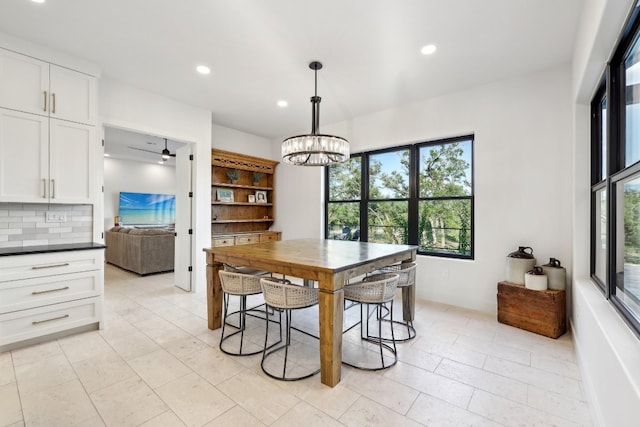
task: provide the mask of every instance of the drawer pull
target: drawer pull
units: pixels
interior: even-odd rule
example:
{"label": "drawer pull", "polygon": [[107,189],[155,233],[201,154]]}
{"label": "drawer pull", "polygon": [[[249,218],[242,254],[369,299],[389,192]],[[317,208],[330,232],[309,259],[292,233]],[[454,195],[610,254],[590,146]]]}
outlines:
{"label": "drawer pull", "polygon": [[48,293],[53,292],[61,291],[69,289],[69,285],[65,287],[41,291],[34,291],[33,290],[32,295],[36,295]]}
{"label": "drawer pull", "polygon": [[66,318],[70,317],[68,316],[70,315],[66,314],[65,315],[49,319],[38,321],[34,321],[33,320],[32,325],[36,325],[52,321],[59,320]]}
{"label": "drawer pull", "polygon": [[63,264],[58,264],[39,266],[32,266],[33,271],[34,270],[59,267],[69,266],[69,263],[61,263]]}

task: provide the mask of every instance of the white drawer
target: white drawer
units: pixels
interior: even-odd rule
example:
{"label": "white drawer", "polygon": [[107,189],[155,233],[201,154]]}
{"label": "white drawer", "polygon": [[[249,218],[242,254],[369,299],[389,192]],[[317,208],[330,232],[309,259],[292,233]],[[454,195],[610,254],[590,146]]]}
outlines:
{"label": "white drawer", "polygon": [[83,272],[13,281],[9,282],[0,282],[0,314],[46,305],[64,302],[101,295],[103,286],[103,276],[100,270]]}
{"label": "white drawer", "polygon": [[86,250],[84,251],[70,251],[39,254],[19,255],[0,257],[0,282],[71,273],[83,271],[98,270],[103,267],[104,259],[104,250]]}
{"label": "white drawer", "polygon": [[91,298],[19,311],[0,315],[0,347],[9,344],[58,332],[77,327],[100,322],[102,317],[102,300],[100,296]]}

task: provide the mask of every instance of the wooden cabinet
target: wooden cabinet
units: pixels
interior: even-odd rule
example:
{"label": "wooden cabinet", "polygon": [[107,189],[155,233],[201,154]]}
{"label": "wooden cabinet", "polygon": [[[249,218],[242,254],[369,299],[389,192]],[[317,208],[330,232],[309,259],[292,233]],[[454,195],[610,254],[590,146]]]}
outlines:
{"label": "wooden cabinet", "polygon": [[43,203],[92,203],[94,196],[94,170],[100,157],[95,127],[97,113],[96,79],[91,76],[0,48],[0,202]]}
{"label": "wooden cabinet", "polygon": [[256,231],[252,232],[229,234],[216,234],[212,236],[212,247],[231,246],[248,244],[281,240],[281,232],[275,231]]}
{"label": "wooden cabinet", "polygon": [[552,338],[557,338],[566,332],[566,293],[562,290],[549,290],[541,291],[528,289],[524,286],[502,281],[497,284],[497,297],[498,321],[502,323]]}
{"label": "wooden cabinet", "polygon": [[95,77],[73,70],[0,48],[0,107],[58,119],[93,125],[97,119],[97,81]]}
{"label": "wooden cabinet", "polygon": [[[275,199],[274,182],[275,169],[278,162],[266,159],[213,149],[211,162],[212,166],[211,178],[212,188],[211,222],[212,230],[212,246],[218,246],[255,243],[268,239],[280,240],[280,232],[266,233],[274,222],[274,203]],[[237,171],[238,177],[232,181],[226,173],[230,171]]]}
{"label": "wooden cabinet", "polygon": [[102,249],[10,256],[0,257],[0,351],[12,348],[22,342],[47,335],[102,322],[103,274],[104,253]]}

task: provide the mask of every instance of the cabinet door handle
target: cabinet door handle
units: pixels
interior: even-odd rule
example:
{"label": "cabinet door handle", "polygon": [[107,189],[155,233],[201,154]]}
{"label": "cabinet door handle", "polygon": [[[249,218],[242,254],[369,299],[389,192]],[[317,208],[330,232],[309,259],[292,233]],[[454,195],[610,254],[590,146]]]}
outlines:
{"label": "cabinet door handle", "polygon": [[65,315],[49,319],[37,321],[33,321],[32,324],[32,325],[36,325],[52,321],[59,320],[66,318],[70,317],[68,316],[70,315],[66,314]]}
{"label": "cabinet door handle", "polygon": [[46,179],[42,179],[43,183],[43,196],[41,197],[46,198]]}
{"label": "cabinet door handle", "polygon": [[55,198],[55,180],[53,179],[51,179],[51,197],[52,199]]}
{"label": "cabinet door handle", "polygon": [[47,112],[47,91],[43,91],[44,96],[43,101],[43,111]]}
{"label": "cabinet door handle", "polygon": [[52,93],[52,110],[51,112],[55,114],[56,106],[56,97],[55,93]]}
{"label": "cabinet door handle", "polygon": [[54,292],[61,291],[63,291],[69,289],[69,285],[65,287],[59,288],[46,290],[40,291],[34,291],[33,290],[32,295],[36,295]]}
{"label": "cabinet door handle", "polygon": [[57,264],[38,266],[31,266],[32,270],[44,269],[49,268],[53,268],[60,267],[69,266],[69,263],[60,263],[62,264]]}

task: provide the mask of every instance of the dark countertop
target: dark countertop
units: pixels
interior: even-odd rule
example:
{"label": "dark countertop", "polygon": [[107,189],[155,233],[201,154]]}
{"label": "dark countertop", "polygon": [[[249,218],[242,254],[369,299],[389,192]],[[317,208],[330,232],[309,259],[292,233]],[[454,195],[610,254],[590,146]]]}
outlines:
{"label": "dark countertop", "polygon": [[100,243],[91,242],[87,243],[60,244],[48,245],[32,246],[0,248],[0,256],[10,256],[19,255],[38,254],[69,251],[72,251],[98,249],[105,249],[106,245]]}

